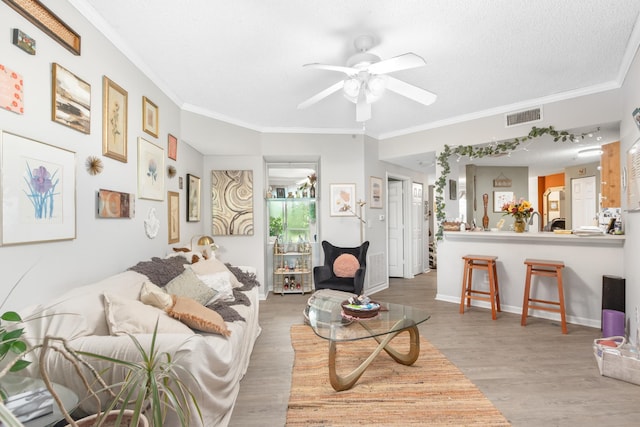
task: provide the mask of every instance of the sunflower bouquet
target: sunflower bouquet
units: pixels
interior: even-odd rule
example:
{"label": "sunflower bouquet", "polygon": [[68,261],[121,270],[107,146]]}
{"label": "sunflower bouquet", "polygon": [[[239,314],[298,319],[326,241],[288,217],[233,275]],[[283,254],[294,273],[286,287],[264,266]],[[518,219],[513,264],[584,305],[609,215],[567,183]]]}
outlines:
{"label": "sunflower bouquet", "polygon": [[534,211],[530,201],[528,201],[521,197],[517,203],[513,201],[508,203],[505,203],[502,208],[503,215],[510,215],[517,219],[528,220],[531,216]]}

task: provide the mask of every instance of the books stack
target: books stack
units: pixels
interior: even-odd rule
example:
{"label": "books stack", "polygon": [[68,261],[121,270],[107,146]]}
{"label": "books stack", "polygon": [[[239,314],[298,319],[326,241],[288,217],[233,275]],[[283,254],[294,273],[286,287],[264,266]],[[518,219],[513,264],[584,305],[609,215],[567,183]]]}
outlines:
{"label": "books stack", "polygon": [[54,400],[51,394],[45,386],[31,390],[25,391],[9,397],[4,403],[5,407],[10,410],[17,419],[21,422],[25,422],[48,414],[53,412],[53,408]]}

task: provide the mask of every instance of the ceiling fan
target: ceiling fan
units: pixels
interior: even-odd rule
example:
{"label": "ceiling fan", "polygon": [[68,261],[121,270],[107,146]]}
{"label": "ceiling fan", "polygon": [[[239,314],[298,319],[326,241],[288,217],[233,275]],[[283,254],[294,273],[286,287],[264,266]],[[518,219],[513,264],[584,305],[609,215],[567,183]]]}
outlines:
{"label": "ceiling fan", "polygon": [[350,101],[356,104],[356,121],[363,122],[371,118],[371,104],[380,98],[386,89],[394,92],[424,105],[431,105],[436,99],[438,95],[390,76],[387,73],[420,67],[426,65],[425,59],[413,53],[408,53],[384,60],[368,50],[374,45],[374,38],[369,35],[361,35],[353,41],[358,52],[349,58],[346,66],[327,65],[318,63],[305,64],[304,68],[311,68],[342,72],[346,77],[303,102],[298,105],[298,109],[306,108],[342,89],[344,96]]}

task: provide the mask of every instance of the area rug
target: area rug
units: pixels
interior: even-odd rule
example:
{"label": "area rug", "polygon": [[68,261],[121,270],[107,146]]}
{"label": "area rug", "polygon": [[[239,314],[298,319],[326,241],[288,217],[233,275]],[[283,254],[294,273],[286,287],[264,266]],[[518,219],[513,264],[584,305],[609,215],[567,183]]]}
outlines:
{"label": "area rug", "polygon": [[[291,329],[291,340],[295,353],[291,391],[287,414],[287,426],[405,426],[412,425],[431,426],[446,425],[467,426],[471,425],[494,426],[506,426],[511,425],[504,417],[473,383],[460,372],[458,368],[424,338],[420,338],[420,357],[411,367],[399,364],[382,351],[351,390],[336,392],[329,383],[328,370],[328,352],[329,342],[316,336],[308,325],[293,325]],[[374,339],[338,344],[337,370],[339,374],[344,375],[350,372],[368,356],[377,345]],[[399,350],[409,348],[408,334],[404,333],[392,340],[393,347]]]}

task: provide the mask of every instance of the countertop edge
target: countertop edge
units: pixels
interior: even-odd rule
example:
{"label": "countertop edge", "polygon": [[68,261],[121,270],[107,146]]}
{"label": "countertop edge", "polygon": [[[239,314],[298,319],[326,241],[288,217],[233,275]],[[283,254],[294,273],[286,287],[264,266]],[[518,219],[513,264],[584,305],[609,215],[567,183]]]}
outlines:
{"label": "countertop edge", "polygon": [[609,235],[581,236],[570,234],[559,234],[548,232],[542,232],[534,233],[530,232],[520,233],[505,231],[494,232],[488,231],[473,232],[445,231],[444,236],[445,240],[460,241],[488,241],[515,242],[523,241],[526,242],[543,242],[553,244],[586,245],[593,246],[623,246],[625,241],[625,235]]}

